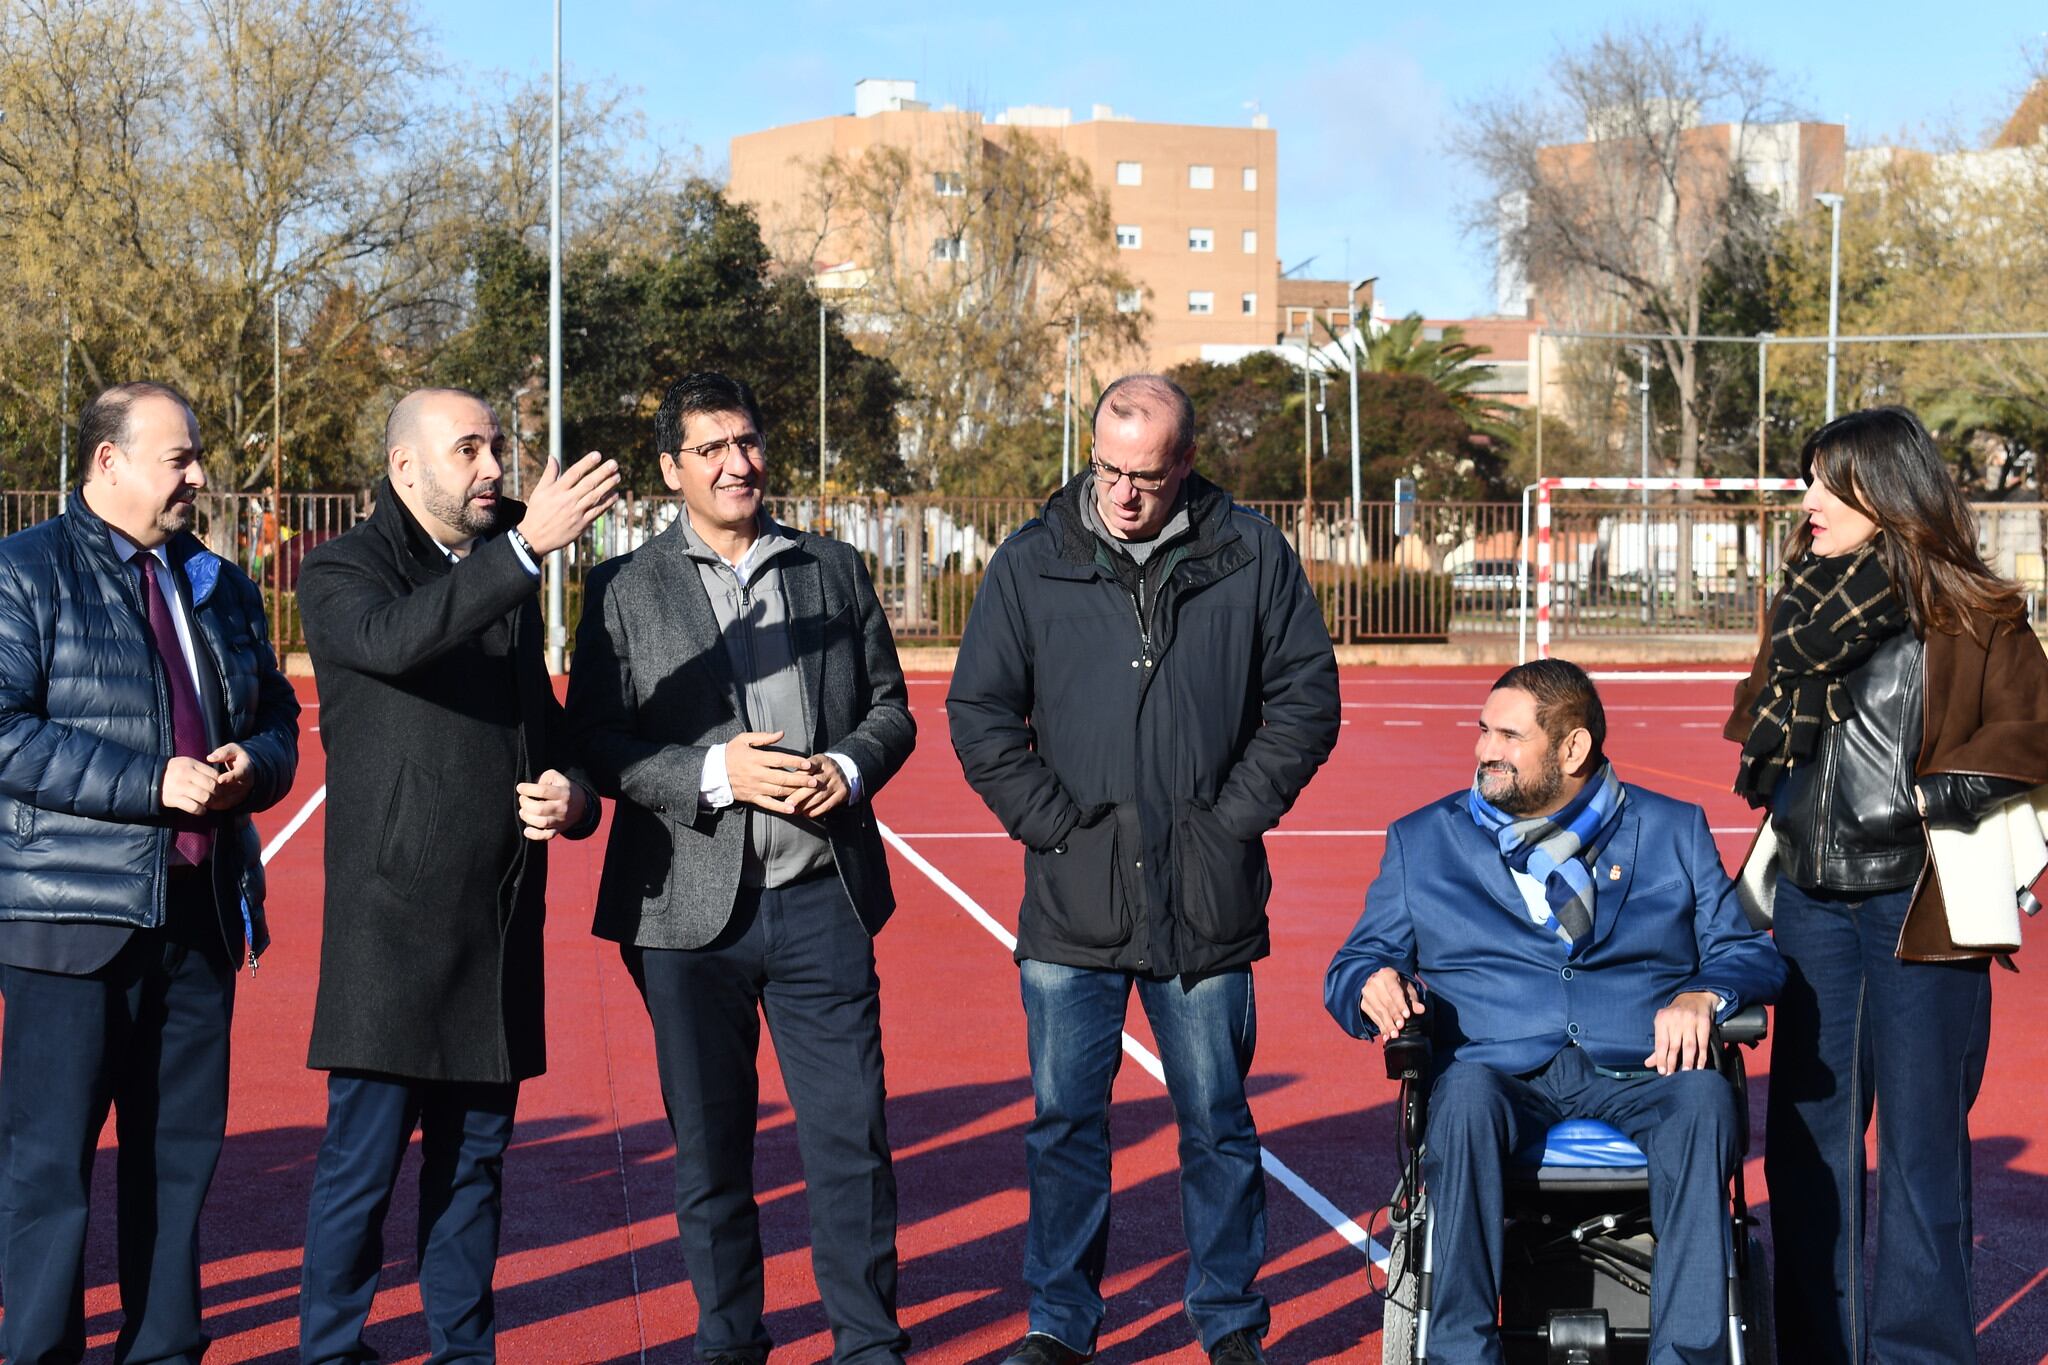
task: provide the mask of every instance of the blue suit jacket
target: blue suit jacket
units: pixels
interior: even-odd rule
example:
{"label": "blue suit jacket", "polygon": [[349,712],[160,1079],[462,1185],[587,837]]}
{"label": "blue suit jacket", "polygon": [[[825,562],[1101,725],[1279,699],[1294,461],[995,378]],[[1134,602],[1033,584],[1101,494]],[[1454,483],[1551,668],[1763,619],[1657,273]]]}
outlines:
{"label": "blue suit jacket", "polygon": [[1493,838],[1474,825],[1461,791],[1400,819],[1388,831],[1386,851],[1362,914],[1325,974],[1325,1007],[1346,1030],[1363,1039],[1377,1032],[1358,1006],[1362,985],[1385,966],[1426,983],[1438,1063],[1460,1056],[1514,1075],[1534,1071],[1570,1043],[1584,1047],[1597,1066],[1639,1070],[1653,1047],[1653,1015],[1684,991],[1708,989],[1730,998],[1730,1010],[1776,999],[1786,969],[1769,937],[1748,927],[1699,807],[1624,783],[1627,796],[1619,827],[1593,870],[1597,892],[1592,941],[1575,962],[1553,930],[1536,927]]}

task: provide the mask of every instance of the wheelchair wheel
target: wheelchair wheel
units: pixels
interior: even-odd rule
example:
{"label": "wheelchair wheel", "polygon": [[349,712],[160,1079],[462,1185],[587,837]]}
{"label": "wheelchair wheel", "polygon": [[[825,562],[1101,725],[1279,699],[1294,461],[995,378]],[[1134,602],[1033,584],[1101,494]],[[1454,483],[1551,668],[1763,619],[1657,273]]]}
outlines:
{"label": "wheelchair wheel", "polygon": [[1408,1268],[1408,1230],[1396,1229],[1392,1234],[1387,1271],[1387,1285],[1383,1300],[1383,1328],[1382,1365],[1413,1365],[1420,1286],[1417,1270]]}
{"label": "wheelchair wheel", "polygon": [[1744,1329],[1744,1358],[1747,1365],[1775,1365],[1775,1324],[1772,1286],[1766,1254],[1758,1238],[1752,1232],[1748,1237],[1748,1274],[1739,1287]]}

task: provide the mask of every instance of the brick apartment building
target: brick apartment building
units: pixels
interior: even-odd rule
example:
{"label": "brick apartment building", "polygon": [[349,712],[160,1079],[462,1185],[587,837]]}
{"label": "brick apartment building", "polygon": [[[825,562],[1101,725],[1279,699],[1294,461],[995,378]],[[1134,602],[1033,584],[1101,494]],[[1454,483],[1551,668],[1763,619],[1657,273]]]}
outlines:
{"label": "brick apartment building", "polygon": [[[1084,164],[1110,204],[1120,265],[1137,284],[1116,306],[1151,311],[1146,364],[1156,369],[1193,359],[1230,360],[1299,332],[1303,308],[1342,329],[1350,322],[1342,283],[1282,279],[1276,239],[1276,133],[1258,116],[1247,128],[1140,122],[1099,104],[1079,122],[1064,108],[1017,106],[985,119],[980,113],[934,108],[917,99],[912,81],[864,80],[855,86],[855,112],[741,135],[731,141],[729,194],[753,207],[772,246],[800,240],[816,261],[821,289],[858,287],[863,275],[853,246],[843,233],[817,239],[812,170],[829,155],[852,156],[877,145],[901,147],[938,179],[947,175],[943,162],[970,137],[992,138],[997,127],[1047,139]],[[934,241],[933,257],[942,261],[949,247]]]}

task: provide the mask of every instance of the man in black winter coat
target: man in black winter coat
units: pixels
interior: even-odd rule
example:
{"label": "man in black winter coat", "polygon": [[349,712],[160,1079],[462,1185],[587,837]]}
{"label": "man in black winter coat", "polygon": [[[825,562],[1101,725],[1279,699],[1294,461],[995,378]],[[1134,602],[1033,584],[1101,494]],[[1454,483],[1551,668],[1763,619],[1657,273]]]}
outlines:
{"label": "man in black winter coat", "polygon": [[618,468],[592,453],[560,475],[551,462],[525,507],[500,495],[502,436],[488,404],[466,391],[430,388],[401,399],[386,425],[389,470],[367,521],[306,555],[298,594],[321,701],[329,784],[323,955],[308,1065],[329,1072],[327,1127],[315,1169],[302,1274],[300,1359],[305,1363],[375,1359],[361,1337],[383,1263],[381,1222],[413,1130],[421,1130],[419,1278],[434,1360],[494,1357],[492,1279],[498,1247],[502,1164],[520,1081],[544,1072],[542,931],[548,839],[587,836],[598,822],[598,797],[564,772],[562,715],[544,665],[537,595],[542,558],[573,541],[614,500]]}
{"label": "man in black winter coat", "polygon": [[92,399],[79,418],[84,481],[61,515],[0,542],[0,986],[7,1008],[0,1054],[0,1277],[6,1297],[0,1352],[10,1362],[80,1361],[86,1349],[83,1258],[94,1153],[111,1102],[116,1114],[118,1258],[122,1315],[115,1360],[198,1362],[207,1342],[200,1325],[198,1220],[225,1137],[230,1031],[237,967],[265,948],[262,862],[250,815],[284,799],[296,774],[298,704],[272,653],[257,586],[190,533],[204,476],[197,420],[175,389],[144,382],[116,385]]}
{"label": "man in black winter coat", "polygon": [[1062,490],[994,556],[967,623],[946,705],[951,734],[967,778],[1026,852],[1017,949],[1036,1111],[1025,1140],[1030,1201],[1024,1274],[1032,1293],[1027,1335],[1005,1365],[1072,1365],[1090,1357],[1100,1326],[1111,1182],[1106,1112],[1129,994],[1135,988],[1152,1024],[1180,1131],[1182,1215],[1190,1251],[1185,1307],[1212,1362],[1258,1363],[1270,1314],[1253,1282],[1265,1253],[1260,1145],[1244,1091],[1256,1034],[1250,964],[1267,953],[1270,879],[1261,836],[1278,822],[1334,746],[1340,721],[1336,669],[1328,634],[1297,558],[1275,527],[1193,472],[1193,405],[1171,380],[1140,374],[1113,383],[1097,405],[1092,467]]}

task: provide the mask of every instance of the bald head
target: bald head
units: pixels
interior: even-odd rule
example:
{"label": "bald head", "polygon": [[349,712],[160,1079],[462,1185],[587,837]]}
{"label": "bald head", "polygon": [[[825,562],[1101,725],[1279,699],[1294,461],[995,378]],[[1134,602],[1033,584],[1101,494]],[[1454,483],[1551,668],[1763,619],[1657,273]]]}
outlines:
{"label": "bald head", "polygon": [[464,554],[477,536],[493,531],[499,522],[502,437],[492,409],[480,396],[458,388],[430,388],[410,392],[395,405],[385,427],[391,486],[425,531],[447,548]]}
{"label": "bald head", "polygon": [[472,404],[489,413],[489,405],[480,395],[465,389],[450,387],[419,388],[405,395],[393,408],[387,420],[384,441],[388,455],[401,446],[415,449],[422,438],[423,419],[430,412],[437,413],[448,407],[460,408]]}
{"label": "bald head", "polygon": [[1162,375],[1141,373],[1120,377],[1103,391],[1095,411],[1093,425],[1099,437],[1105,415],[1118,421],[1156,424],[1167,431],[1168,452],[1175,460],[1185,460],[1193,453],[1195,416],[1191,398],[1178,384]]}

